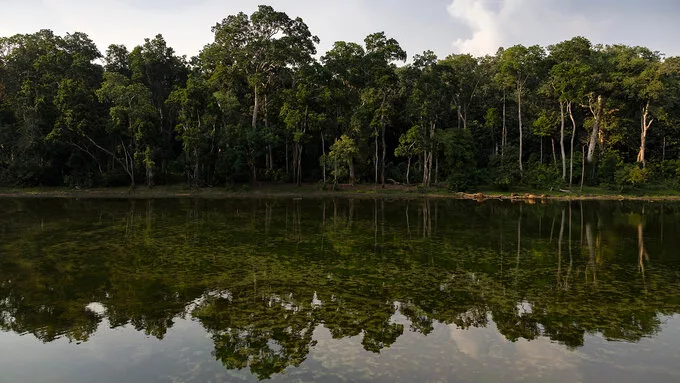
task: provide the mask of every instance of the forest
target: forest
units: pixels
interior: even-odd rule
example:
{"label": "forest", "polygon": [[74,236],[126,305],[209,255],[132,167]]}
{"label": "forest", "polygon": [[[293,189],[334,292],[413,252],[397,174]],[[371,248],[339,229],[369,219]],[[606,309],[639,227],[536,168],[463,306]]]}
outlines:
{"label": "forest", "polygon": [[429,50],[409,57],[396,40],[382,32],[371,34],[362,43],[337,41],[327,53],[316,52],[319,40],[303,21],[267,6],[259,6],[255,13],[230,15],[212,26],[214,37],[196,57],[178,56],[160,34],[129,50],[125,45],[110,45],[103,54],[86,34],[77,32],[59,36],[49,30],[0,38],[0,185],[91,187],[185,184],[196,188],[252,183],[319,183],[331,187],[342,184],[415,184],[465,191],[487,186],[504,191],[519,186],[542,190],[566,189],[582,184],[622,190],[659,185],[667,189],[680,189],[680,60],[640,46],[594,44],[582,36],[546,47],[515,45],[483,57],[455,53],[441,59]]}

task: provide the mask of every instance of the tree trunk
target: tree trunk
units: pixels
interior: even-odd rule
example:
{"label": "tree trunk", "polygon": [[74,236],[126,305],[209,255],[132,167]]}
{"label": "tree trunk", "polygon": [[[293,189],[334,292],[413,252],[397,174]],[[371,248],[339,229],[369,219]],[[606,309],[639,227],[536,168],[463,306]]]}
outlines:
{"label": "tree trunk", "polygon": [[456,105],[457,112],[458,116],[458,128],[461,129],[461,121],[462,123],[462,128],[463,130],[467,130],[467,113],[465,109],[458,105]]}
{"label": "tree trunk", "polygon": [[255,163],[254,154],[252,149],[249,149],[249,154],[251,157],[251,176],[253,185],[255,185],[257,182],[257,171]]}
{"label": "tree trunk", "polygon": [[324,157],[322,173],[323,173],[323,181],[325,185],[327,180],[326,173],[326,161],[327,159],[325,151],[325,139],[322,131],[320,135],[321,135],[322,150],[322,154]]}
{"label": "tree trunk", "polygon": [[382,129],[382,151],[381,172],[381,180],[382,188],[385,188],[385,166],[386,152],[385,131],[385,127],[383,124]]}
{"label": "tree trunk", "polygon": [[555,144],[555,139],[551,137],[552,151],[554,163],[554,166],[557,168],[558,165],[557,164],[556,149]]}
{"label": "tree trunk", "polygon": [[501,151],[501,158],[503,161],[504,157],[506,142],[506,109],[506,99],[505,90],[503,90],[503,98],[502,119],[502,130]]}
{"label": "tree trunk", "polygon": [[666,149],[666,136],[664,136],[663,141],[662,157],[662,161],[665,161]]}
{"label": "tree trunk", "polygon": [[463,129],[466,130],[467,130],[467,108],[465,105],[463,108],[462,121],[463,119]]}
{"label": "tree trunk", "polygon": [[427,150],[424,151],[423,160],[423,184],[424,188],[429,186],[429,182],[428,163],[429,155]]}
{"label": "tree trunk", "polygon": [[573,162],[575,138],[577,128],[573,114],[572,108],[571,106],[571,102],[567,102],[567,110],[571,120],[572,124],[572,134],[571,138],[570,157],[570,170],[569,187],[571,188],[573,180],[573,168],[574,160]]}
{"label": "tree trunk", "polygon": [[[267,105],[268,105],[267,99],[267,95],[265,93],[264,97],[263,112],[263,118],[265,126],[265,131],[267,136],[270,136],[269,125]],[[269,170],[273,170],[273,162],[272,147],[271,142],[267,142],[266,168]]]}
{"label": "tree trunk", "polygon": [[293,182],[297,183],[297,179],[298,179],[297,175],[297,171],[298,167],[297,166],[298,156],[297,152],[298,148],[298,146],[297,142],[294,142],[292,157],[292,166],[293,178]]}
{"label": "tree trunk", "polygon": [[580,191],[582,194],[584,184],[585,172],[585,165],[586,161],[585,160],[586,147],[587,146],[583,145],[582,150],[582,171],[581,180]]}
{"label": "tree trunk", "polygon": [[431,150],[429,154],[428,163],[428,182],[427,186],[428,188],[431,186],[432,182],[432,178],[433,158],[433,150]]}
{"label": "tree trunk", "polygon": [[589,100],[589,107],[595,121],[594,122],[589,142],[587,159],[588,163],[593,163],[594,159],[595,149],[597,144],[597,140],[600,128],[601,120],[604,104],[603,96],[599,95],[594,106],[592,96]]}
{"label": "tree trunk", "polygon": [[523,160],[522,162],[523,154],[523,128],[522,124],[521,101],[521,97],[522,89],[519,85],[517,89],[518,106],[519,140],[519,166],[520,174],[522,174],[524,169],[523,168]]}
{"label": "tree trunk", "polygon": [[650,119],[648,122],[649,112],[649,101],[642,109],[641,122],[641,140],[640,149],[637,158],[637,162],[642,164],[644,169],[646,166],[645,152],[646,146],[646,139],[648,130],[654,120]]}
{"label": "tree trunk", "polygon": [[273,152],[272,145],[270,144],[268,144],[268,151],[269,165],[268,163],[269,170],[273,170],[274,166],[273,157]]}
{"label": "tree trunk", "polygon": [[255,85],[254,90],[254,104],[252,118],[252,130],[256,130],[257,126],[257,122],[259,105],[259,98],[257,85]]}
{"label": "tree trunk", "polygon": [[374,185],[377,186],[378,180],[378,153],[379,149],[378,144],[378,133],[377,128],[374,128],[375,138],[374,142],[375,146],[374,159]]}
{"label": "tree trunk", "polygon": [[462,116],[460,107],[456,101],[456,110],[458,119],[457,124],[458,122],[458,129],[461,129],[461,124]]}
{"label": "tree trunk", "polygon": [[411,158],[409,155],[407,165],[406,181],[406,185],[407,185],[411,184],[409,182],[410,171],[411,163]]}
{"label": "tree trunk", "polygon": [[355,172],[353,158],[349,160],[350,181],[350,183],[353,187],[355,184]]}
{"label": "tree trunk", "polygon": [[563,181],[566,181],[566,156],[564,144],[564,132],[565,126],[564,105],[564,101],[560,101],[560,119],[561,123],[560,132],[560,146],[562,158],[562,175]]}
{"label": "tree trunk", "polygon": [[423,163],[422,161],[423,167],[423,186],[426,186],[427,184],[427,150],[424,150],[423,155]]}
{"label": "tree trunk", "polygon": [[[257,122],[259,106],[259,97],[257,85],[254,88],[254,103],[252,115],[252,121],[251,126],[254,132],[257,128]],[[255,159],[255,152],[253,148],[249,146],[248,151],[248,162],[250,163],[251,171],[251,177],[253,185],[257,184],[257,177]]]}
{"label": "tree trunk", "polygon": [[300,144],[296,144],[298,145],[297,156],[298,154],[297,165],[297,186],[301,186],[302,179],[301,172],[302,168],[301,167],[301,162],[302,158],[303,146]]}
{"label": "tree trunk", "polygon": [[195,159],[194,171],[193,180],[194,186],[198,186],[199,168],[199,158],[197,148],[194,148],[194,161]]}

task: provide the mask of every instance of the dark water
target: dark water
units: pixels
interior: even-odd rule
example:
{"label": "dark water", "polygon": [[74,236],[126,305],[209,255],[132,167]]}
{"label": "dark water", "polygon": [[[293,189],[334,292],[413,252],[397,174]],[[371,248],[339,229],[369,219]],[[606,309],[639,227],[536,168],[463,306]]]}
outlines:
{"label": "dark water", "polygon": [[680,204],[606,202],[536,205],[470,201],[308,200],[169,200],[129,201],[0,199],[0,382],[181,382],[270,381],[377,382],[547,382],[663,382],[680,381]]}

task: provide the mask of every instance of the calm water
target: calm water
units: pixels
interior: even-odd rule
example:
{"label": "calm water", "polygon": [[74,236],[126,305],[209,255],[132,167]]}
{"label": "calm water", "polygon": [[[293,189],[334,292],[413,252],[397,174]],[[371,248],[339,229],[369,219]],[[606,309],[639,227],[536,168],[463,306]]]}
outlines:
{"label": "calm water", "polygon": [[661,382],[680,381],[680,204],[609,202],[535,205],[498,202],[346,199],[308,200],[70,200],[0,199],[0,382],[221,382],[230,381],[411,382],[546,382]]}

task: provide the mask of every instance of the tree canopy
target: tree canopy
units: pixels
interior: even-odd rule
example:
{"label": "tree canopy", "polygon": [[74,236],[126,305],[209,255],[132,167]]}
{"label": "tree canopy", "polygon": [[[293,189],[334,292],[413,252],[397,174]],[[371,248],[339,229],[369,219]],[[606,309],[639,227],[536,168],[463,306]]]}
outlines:
{"label": "tree canopy", "polygon": [[552,187],[570,187],[582,179],[586,185],[604,185],[619,189],[657,182],[676,189],[680,184],[680,60],[643,47],[618,44],[596,45],[580,36],[545,47],[516,45],[484,57],[456,53],[440,59],[429,49],[409,59],[397,40],[382,31],[368,35],[362,43],[337,41],[331,50],[317,56],[318,39],[303,20],[262,5],[254,13],[229,15],[213,26],[214,38],[195,58],[179,57],[160,34],[132,48],[113,44],[102,54],[88,36],[80,31],[59,36],[48,30],[0,38],[0,186],[107,186],[185,182],[196,187],[251,182],[271,182],[412,183],[446,186],[456,190],[473,189],[482,185]]}

